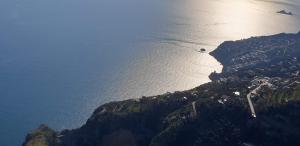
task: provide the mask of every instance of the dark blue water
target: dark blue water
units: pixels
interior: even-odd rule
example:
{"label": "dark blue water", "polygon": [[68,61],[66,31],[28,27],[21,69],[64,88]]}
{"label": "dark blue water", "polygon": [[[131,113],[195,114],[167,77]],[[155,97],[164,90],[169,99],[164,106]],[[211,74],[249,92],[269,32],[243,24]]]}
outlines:
{"label": "dark blue water", "polygon": [[[27,132],[41,124],[45,123],[56,129],[80,127],[96,107],[108,101],[139,97],[143,95],[152,95],[172,91],[188,89],[209,81],[208,74],[215,70],[219,71],[222,66],[207,54],[200,54],[195,50],[204,47],[211,51],[220,43],[225,40],[244,38],[255,35],[263,35],[281,32],[297,32],[300,27],[299,14],[299,6],[297,1],[267,1],[245,0],[237,2],[228,0],[211,1],[203,0],[170,1],[166,0],[53,0],[1,0],[0,5],[0,146],[17,146],[21,144]],[[292,17],[279,15],[275,13],[279,9],[287,9],[293,11],[296,15]]]}

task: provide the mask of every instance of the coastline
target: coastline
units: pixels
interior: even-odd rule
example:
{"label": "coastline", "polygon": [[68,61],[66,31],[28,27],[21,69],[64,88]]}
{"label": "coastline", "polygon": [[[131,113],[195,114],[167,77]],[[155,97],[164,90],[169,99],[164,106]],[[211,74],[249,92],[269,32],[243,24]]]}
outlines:
{"label": "coastline", "polygon": [[[42,125],[37,129],[28,135],[23,145],[26,146],[34,146],[38,144],[41,146],[61,146],[70,145],[74,146],[91,145],[101,145],[112,146],[121,144],[125,146],[140,145],[162,146],[167,145],[192,145],[196,143],[204,144],[207,143],[215,144],[220,143],[226,143],[226,145],[235,145],[239,143],[261,144],[264,140],[266,144],[290,144],[283,141],[274,140],[279,135],[270,138],[274,141],[267,141],[263,139],[255,139],[261,137],[269,138],[263,132],[249,138],[244,136],[254,134],[250,129],[259,125],[265,121],[259,117],[261,116],[268,119],[276,119],[268,109],[273,108],[277,111],[283,112],[282,116],[286,116],[286,109],[290,108],[295,110],[300,107],[298,95],[300,86],[291,86],[288,93],[292,92],[296,97],[288,97],[280,94],[281,101],[277,101],[278,96],[278,92],[286,92],[285,87],[299,80],[299,75],[293,76],[300,68],[299,60],[293,56],[299,54],[298,43],[300,39],[300,33],[296,34],[279,34],[270,36],[254,37],[248,39],[235,41],[227,41],[223,43],[215,50],[209,53],[224,66],[221,73],[213,73],[209,76],[212,81],[189,90],[164,94],[160,95],[107,103],[97,108],[92,115],[83,126],[77,129],[56,132],[44,125]],[[263,80],[275,86],[260,89],[264,94],[257,94],[258,99],[255,98],[254,107],[259,107],[257,112],[258,118],[251,117],[246,97],[251,90],[260,86],[259,82]],[[210,131],[219,136],[214,139],[208,139]],[[292,68],[285,65],[292,61],[296,65]],[[290,121],[299,118],[298,112],[293,118],[287,117]],[[296,126],[292,122],[291,126],[296,130],[300,127]],[[287,68],[283,73],[277,72],[282,68]],[[300,136],[296,131],[293,136]],[[235,131],[237,135],[226,135],[229,133],[235,134]],[[220,131],[214,131],[219,128],[223,129]],[[267,48],[268,52],[261,52]],[[193,133],[196,129],[197,136]],[[267,47],[256,47],[265,45]],[[199,138],[199,133],[203,136]],[[230,142],[225,140],[230,138]],[[285,43],[281,43],[283,39]],[[285,48],[289,48],[287,52]],[[280,83],[284,81],[288,83]],[[283,102],[287,100],[291,102]]]}

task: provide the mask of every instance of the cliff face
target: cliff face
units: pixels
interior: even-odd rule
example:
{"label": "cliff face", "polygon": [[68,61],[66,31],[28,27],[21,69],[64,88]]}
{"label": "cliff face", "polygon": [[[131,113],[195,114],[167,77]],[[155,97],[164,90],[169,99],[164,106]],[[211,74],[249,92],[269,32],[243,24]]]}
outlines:
{"label": "cliff face", "polygon": [[[220,45],[212,54],[225,66],[221,74],[211,74],[213,81],[190,90],[181,92],[169,93],[161,95],[104,104],[95,110],[93,114],[83,126],[77,129],[55,132],[46,126],[42,126],[27,136],[24,146],[149,146],[178,146],[201,145],[220,145],[224,146],[243,145],[300,145],[300,78],[299,74],[300,66],[300,34],[280,34],[272,36],[258,37],[232,42],[226,42]],[[250,112],[249,99],[253,105],[255,112],[255,116]]]}

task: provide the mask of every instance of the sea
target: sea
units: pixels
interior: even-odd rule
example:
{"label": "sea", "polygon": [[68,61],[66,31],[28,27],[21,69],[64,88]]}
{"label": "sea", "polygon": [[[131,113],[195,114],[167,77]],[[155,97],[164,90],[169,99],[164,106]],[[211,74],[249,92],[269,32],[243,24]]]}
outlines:
{"label": "sea", "polygon": [[[95,108],[107,102],[160,94],[177,91],[188,90],[210,81],[208,75],[212,72],[218,72],[222,71],[222,65],[208,54],[224,41],[244,39],[254,36],[269,35],[283,32],[288,33],[295,33],[300,31],[300,0],[295,0],[0,0],[0,146],[20,146],[24,140],[27,133],[42,124],[46,124],[56,130],[77,128],[84,124]],[[293,13],[293,16],[276,13],[282,9]],[[202,48],[206,49],[206,52],[198,52]]]}

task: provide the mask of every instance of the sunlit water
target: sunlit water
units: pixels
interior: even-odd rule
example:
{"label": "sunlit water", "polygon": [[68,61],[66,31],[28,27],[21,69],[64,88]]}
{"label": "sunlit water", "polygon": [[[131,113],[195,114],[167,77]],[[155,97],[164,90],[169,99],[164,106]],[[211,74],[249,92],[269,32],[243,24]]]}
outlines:
{"label": "sunlit water", "polygon": [[[31,0],[24,1],[18,0],[1,0],[0,6],[0,146],[16,146],[21,144],[26,132],[42,123],[46,123],[57,129],[78,127],[87,119],[96,107],[108,101],[125,99],[189,89],[210,81],[207,76],[213,71],[221,71],[221,65],[206,53],[197,52],[201,47],[211,51],[224,41],[245,38],[252,36],[273,34],[281,32],[296,32],[300,30],[300,3],[296,0],[183,0],[89,0],[53,0],[49,1]],[[282,9],[294,12],[294,16],[281,15],[275,12]]]}

